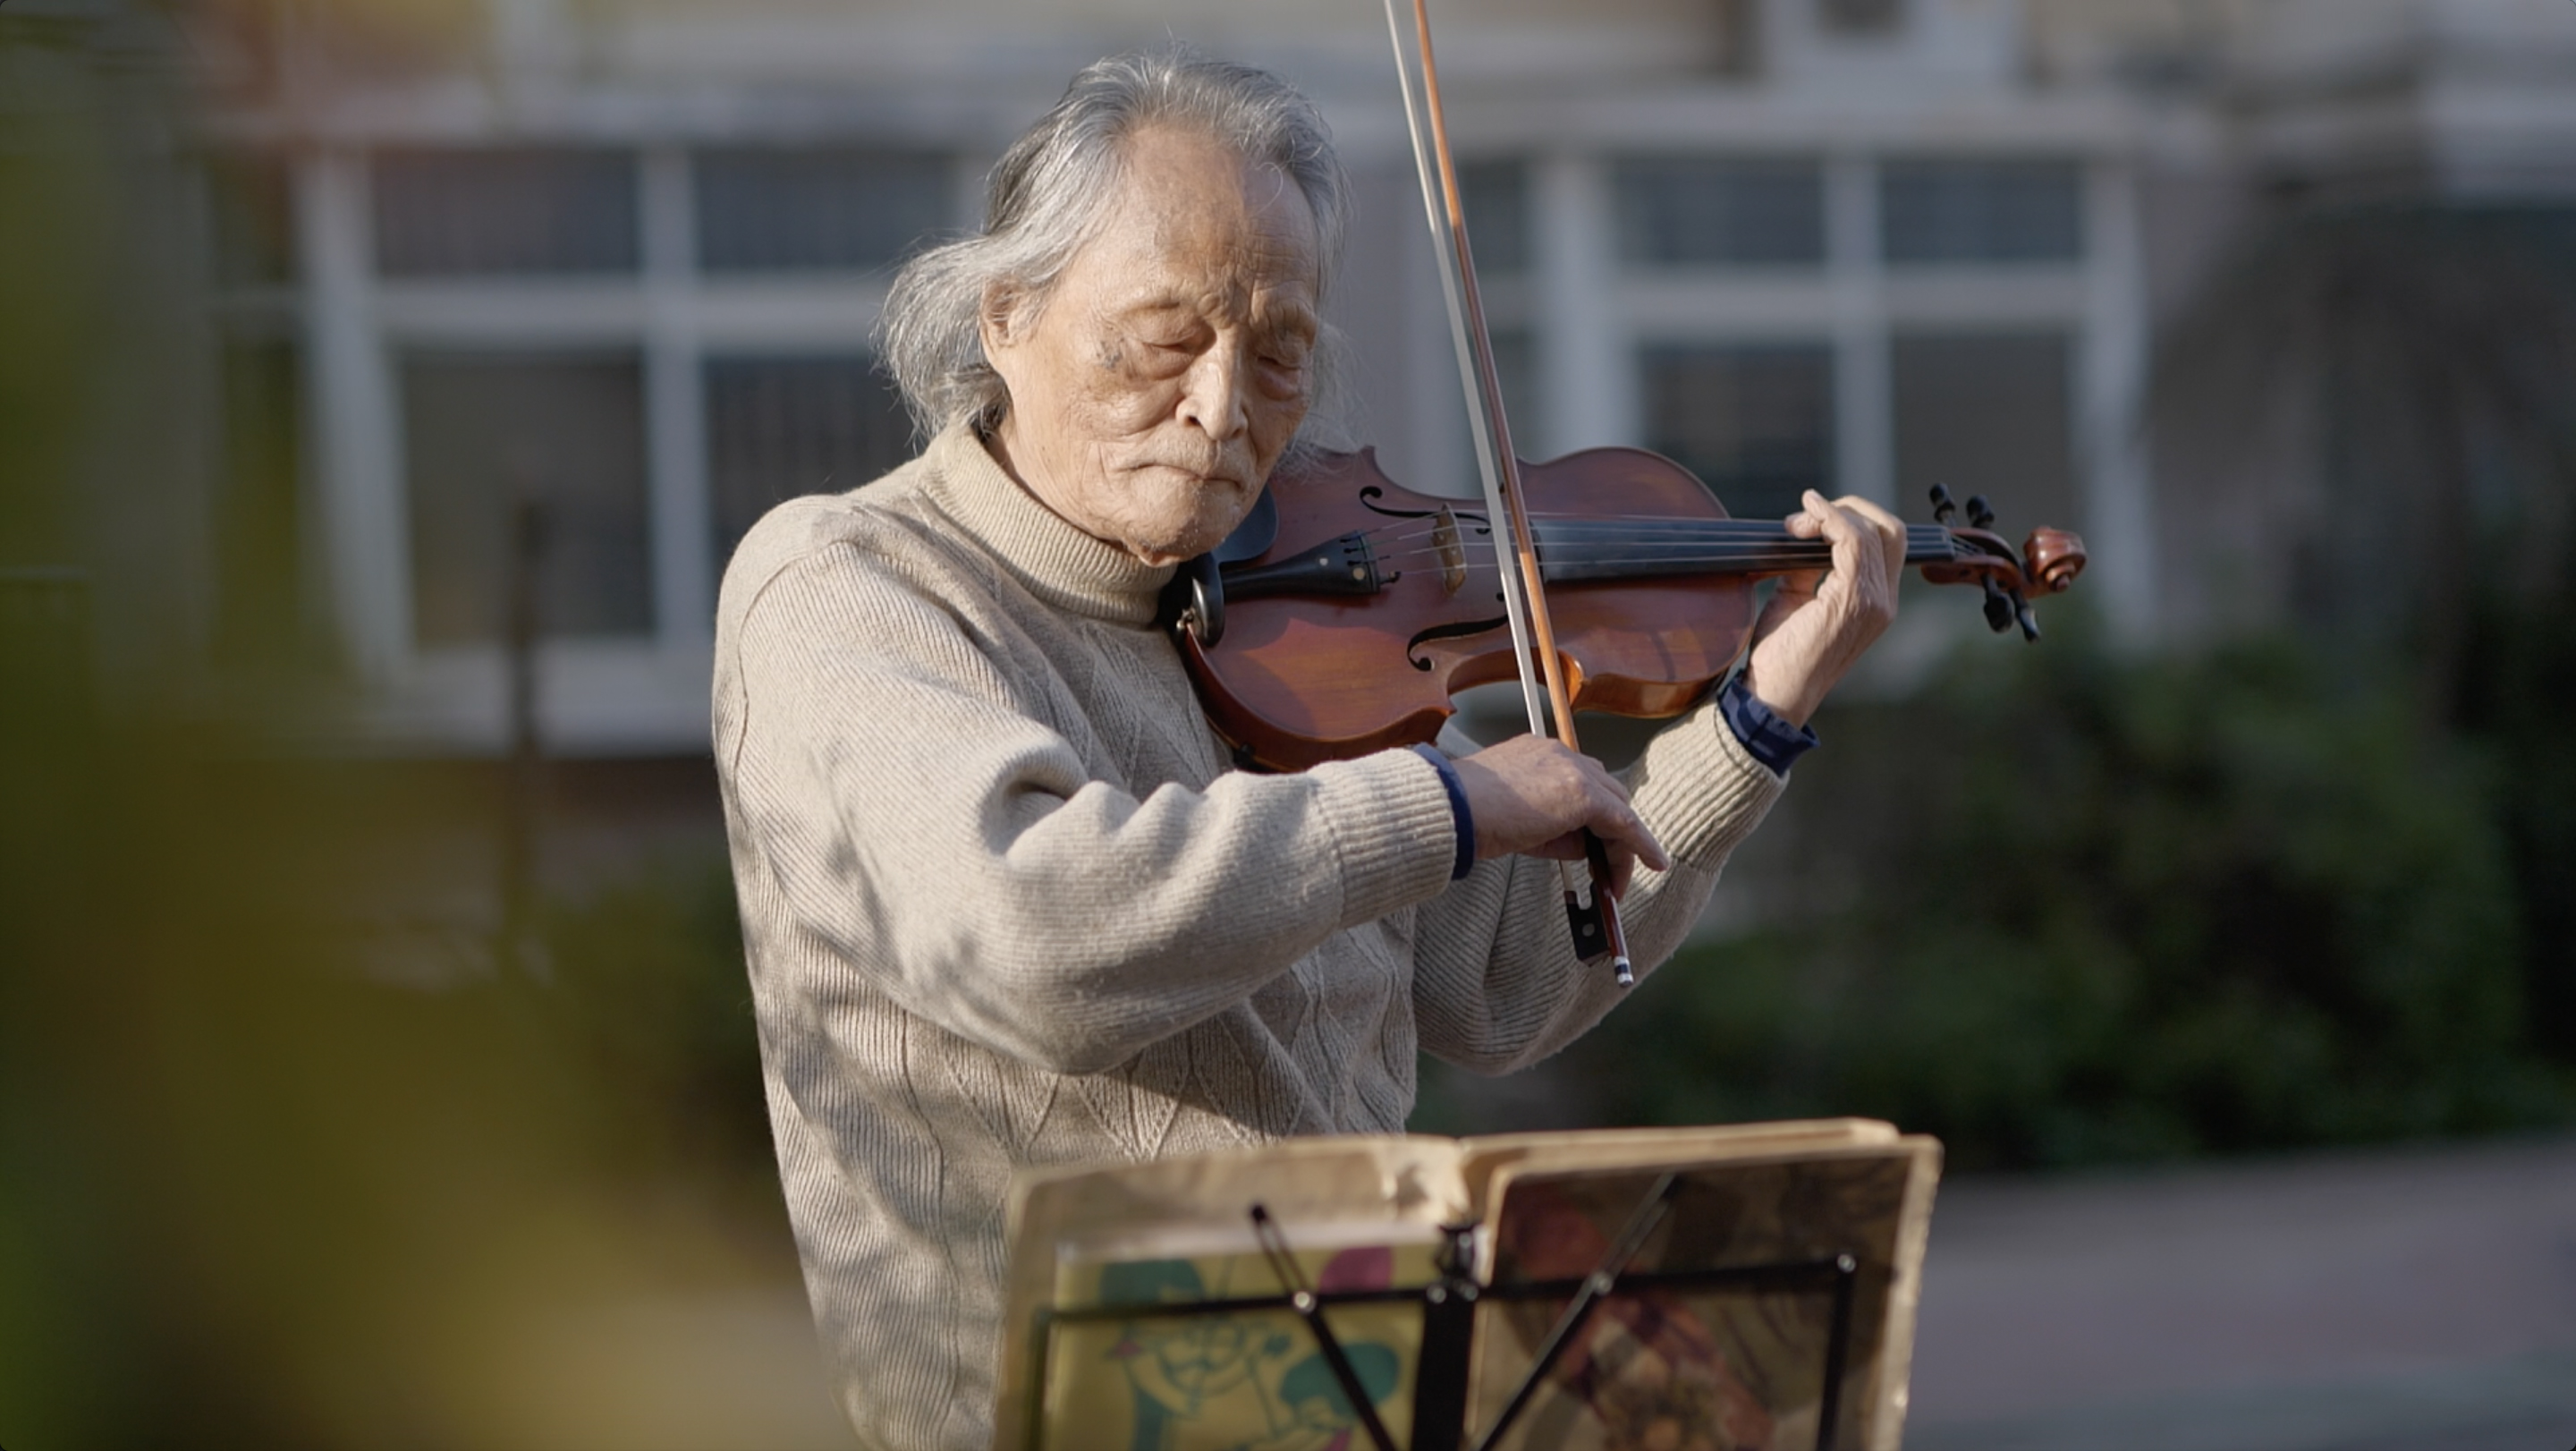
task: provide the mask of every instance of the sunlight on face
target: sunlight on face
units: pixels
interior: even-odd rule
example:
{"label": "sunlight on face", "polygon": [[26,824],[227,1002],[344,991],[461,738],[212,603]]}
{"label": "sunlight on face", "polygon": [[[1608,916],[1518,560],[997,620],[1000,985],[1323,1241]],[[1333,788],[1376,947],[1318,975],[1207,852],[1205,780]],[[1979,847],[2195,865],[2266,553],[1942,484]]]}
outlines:
{"label": "sunlight on face", "polygon": [[1157,127],[1129,138],[1126,181],[1099,234],[1077,252],[1044,304],[1031,316],[1009,295],[987,297],[982,336],[987,357],[1009,390],[1009,408],[992,442],[999,461],[1044,504],[1080,529],[1158,565],[1211,549],[1244,516],[1308,409],[1310,360],[1317,336],[1318,236],[1312,211],[1294,183],[1273,167],[1247,163],[1223,144],[1192,131]]}

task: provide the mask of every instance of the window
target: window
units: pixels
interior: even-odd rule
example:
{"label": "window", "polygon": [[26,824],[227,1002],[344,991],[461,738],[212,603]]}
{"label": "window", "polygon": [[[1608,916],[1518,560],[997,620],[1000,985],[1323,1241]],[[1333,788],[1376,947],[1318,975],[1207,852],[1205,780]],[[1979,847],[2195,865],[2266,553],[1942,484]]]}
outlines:
{"label": "window", "polygon": [[1852,34],[1882,33],[1895,29],[1903,17],[1903,0],[1818,0],[1822,29],[1829,33]]}
{"label": "window", "polygon": [[376,257],[381,271],[396,277],[623,272],[636,268],[638,249],[636,176],[630,155],[611,152],[529,150],[525,151],[390,152],[378,155],[372,168]]}
{"label": "window", "polygon": [[722,150],[700,154],[694,161],[697,248],[701,267],[720,272],[795,269],[868,270],[892,265],[950,223],[952,170],[945,157],[845,150]]}
{"label": "window", "polygon": [[2082,256],[2081,172],[2075,163],[2051,161],[1917,160],[1887,162],[1881,171],[1883,250],[1890,263],[1906,264],[2068,262]]}
{"label": "window", "polygon": [[1530,261],[1526,167],[1515,161],[1496,161],[1462,164],[1458,169],[1462,208],[1468,224],[1474,258],[1480,272],[1506,276],[1526,271]]}
{"label": "window", "polygon": [[217,592],[212,644],[217,658],[229,664],[275,658],[296,645],[303,622],[302,397],[299,351],[282,338],[230,338],[219,345],[218,364],[222,472],[215,517]]}
{"label": "window", "polygon": [[1539,363],[1534,335],[1524,327],[1493,328],[1489,338],[1496,375],[1507,416],[1514,430],[1514,449],[1524,457],[1534,457],[1534,440],[1540,423],[1537,374]]}
{"label": "window", "polygon": [[211,334],[213,482],[208,523],[212,592],[208,639],[212,660],[228,668],[257,668],[284,663],[306,642],[307,519],[303,357],[295,342],[299,320],[289,288],[297,278],[297,243],[291,170],[277,153],[227,148],[203,156],[203,228],[217,309]]}
{"label": "window", "polygon": [[762,514],[781,501],[806,494],[846,490],[871,481],[911,457],[911,424],[891,383],[864,355],[811,357],[741,357],[710,360],[705,372],[715,570],[720,574],[735,546]]}
{"label": "window", "polygon": [[1833,490],[1833,363],[1823,344],[1783,344],[1658,345],[1644,350],[1641,360],[1648,448],[1670,457],[1701,477],[1734,517],[1779,518],[1796,511],[1805,489]]}
{"label": "window", "polygon": [[[204,178],[191,231],[206,247],[220,476],[211,482],[210,636],[219,656],[262,667],[273,640],[310,655],[340,633],[389,687],[368,709],[460,745],[483,739],[470,724],[497,699],[494,647],[505,644],[517,586],[530,586],[564,749],[702,748],[701,711],[681,684],[710,642],[709,599],[740,536],[781,499],[866,484],[911,456],[910,422],[871,360],[870,331],[894,265],[959,221],[960,156],[856,130],[835,136],[736,133],[701,148],[648,138],[389,142],[359,157],[208,144],[188,159]],[[521,550],[523,505],[539,520],[538,550]],[[303,347],[308,334],[330,341],[332,367]],[[373,288],[322,285],[356,274]]]}
{"label": "window", "polygon": [[539,354],[427,352],[406,356],[401,372],[415,641],[423,648],[494,642],[503,637],[512,574],[515,504],[524,496],[542,509],[537,568],[539,629],[551,636],[638,636],[653,631],[640,362],[632,353]]}
{"label": "window", "polygon": [[1895,451],[1900,500],[1909,510],[1919,508],[1932,484],[1942,484],[1960,501],[1979,493],[1988,497],[2007,536],[2017,541],[2028,529],[2042,525],[2080,529],[2073,475],[2068,338],[2054,333],[1899,335],[1892,346]]}
{"label": "window", "polygon": [[285,164],[274,156],[231,154],[210,158],[206,169],[214,272],[217,283],[226,287],[267,286],[291,282],[295,272],[294,232],[290,178]]}
{"label": "window", "polygon": [[1614,175],[1619,243],[1623,261],[1656,266],[1814,265],[1824,257],[1824,208],[1820,167],[1811,161],[1739,159],[1641,158],[1616,162]]}

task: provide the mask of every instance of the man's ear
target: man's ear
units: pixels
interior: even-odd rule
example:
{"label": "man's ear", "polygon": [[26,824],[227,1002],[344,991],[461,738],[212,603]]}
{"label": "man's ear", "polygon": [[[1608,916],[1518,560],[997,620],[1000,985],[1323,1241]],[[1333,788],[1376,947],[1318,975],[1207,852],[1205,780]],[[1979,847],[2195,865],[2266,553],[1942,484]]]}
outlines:
{"label": "man's ear", "polygon": [[997,281],[986,285],[978,310],[979,339],[989,359],[993,353],[1017,341],[1027,320],[1025,316],[1027,300],[1024,290],[1015,283]]}

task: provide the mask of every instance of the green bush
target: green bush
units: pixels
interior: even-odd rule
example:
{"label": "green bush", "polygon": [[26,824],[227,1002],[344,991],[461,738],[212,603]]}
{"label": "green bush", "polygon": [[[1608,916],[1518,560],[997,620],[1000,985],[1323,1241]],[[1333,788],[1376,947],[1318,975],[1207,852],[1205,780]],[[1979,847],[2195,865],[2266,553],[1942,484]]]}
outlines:
{"label": "green bush", "polygon": [[2576,732],[2568,729],[2569,706],[2576,701],[2576,585],[2520,601],[2498,590],[2482,603],[2463,658],[2458,696],[2450,712],[2461,728],[2486,744],[2508,789],[2500,794],[2499,813],[2522,915],[2525,989],[2533,1047],[2563,1064],[2576,1065],[2576,894],[2567,889],[2576,879]]}
{"label": "green bush", "polygon": [[2312,655],[2283,642],[2235,644],[2193,660],[2120,660],[2063,630],[2041,650],[1971,651],[1923,698],[1836,707],[1818,726],[1831,745],[1801,767],[1768,879],[1783,885],[1748,936],[1692,948],[1574,1051],[1564,1068],[1611,1122],[1706,1122],[1830,1113],[1870,1114],[1943,1136],[1960,1167],[2050,1166],[2484,1131],[2569,1119],[2576,1096],[2527,1036],[2521,917],[2499,789],[2478,754],[2427,728],[2400,688],[2331,677]]}
{"label": "green bush", "polygon": [[669,862],[582,899],[554,902],[546,913],[543,932],[552,981],[495,984],[545,1018],[560,1044],[592,1079],[609,1111],[598,1126],[599,1139],[626,1168],[697,1174],[715,1168],[770,1188],[775,1178],[749,984],[730,869],[720,851],[697,860]]}

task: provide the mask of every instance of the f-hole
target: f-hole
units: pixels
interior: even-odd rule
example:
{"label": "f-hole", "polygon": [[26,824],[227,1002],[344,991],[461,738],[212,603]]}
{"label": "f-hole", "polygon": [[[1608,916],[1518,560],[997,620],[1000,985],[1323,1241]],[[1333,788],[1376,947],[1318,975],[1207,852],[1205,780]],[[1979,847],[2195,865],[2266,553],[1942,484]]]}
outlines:
{"label": "f-hole", "polygon": [[1484,620],[1463,621],[1427,627],[1409,638],[1405,657],[1416,670],[1427,673],[1433,669],[1433,662],[1420,656],[1418,648],[1432,641],[1477,635],[1501,628],[1508,623],[1507,617],[1496,617]]}

